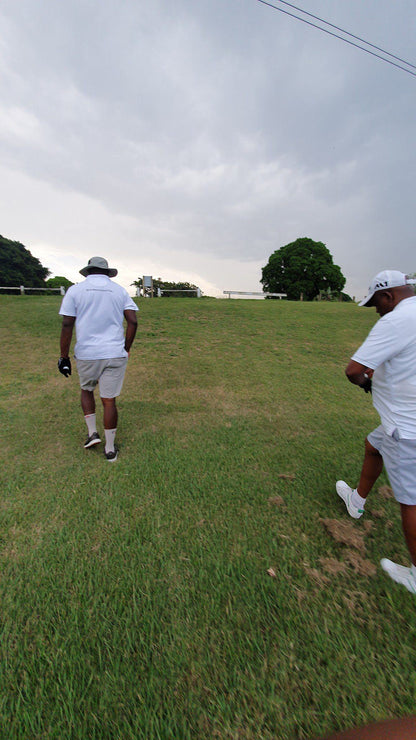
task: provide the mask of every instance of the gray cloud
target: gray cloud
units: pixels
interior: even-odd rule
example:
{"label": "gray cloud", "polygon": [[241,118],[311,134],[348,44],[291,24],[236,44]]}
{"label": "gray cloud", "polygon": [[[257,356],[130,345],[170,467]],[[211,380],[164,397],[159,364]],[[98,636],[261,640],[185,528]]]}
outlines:
{"label": "gray cloud", "polygon": [[[165,277],[193,279],[213,293],[227,288],[259,290],[260,269],[274,249],[305,234],[325,242],[347,278],[347,290],[353,295],[364,295],[371,274],[387,266],[416,271],[411,196],[416,164],[413,143],[416,79],[253,0],[178,0],[174,3],[136,0],[62,3],[9,0],[0,8],[0,59],[4,73],[0,85],[0,139],[2,234],[21,240],[55,272],[68,275],[72,265],[105,248],[108,260],[121,264],[125,282],[147,270]],[[410,0],[393,5],[386,0],[350,0],[348,4],[311,0],[301,6],[406,57],[412,58],[414,13]]]}

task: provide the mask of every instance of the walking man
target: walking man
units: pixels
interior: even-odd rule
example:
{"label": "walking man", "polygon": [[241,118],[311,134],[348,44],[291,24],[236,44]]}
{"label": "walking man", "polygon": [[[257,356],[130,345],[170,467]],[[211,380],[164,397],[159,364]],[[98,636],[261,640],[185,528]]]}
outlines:
{"label": "walking man", "polygon": [[[84,448],[90,448],[101,442],[96,425],[94,389],[98,382],[103,409],[105,440],[104,455],[110,463],[117,459],[117,450],[115,443],[118,415],[115,398],[121,393],[129,352],[135,336],[137,327],[136,312],[138,308],[125,289],[109,279],[117,275],[117,270],[108,266],[107,260],[101,257],[91,257],[87,266],[79,271],[86,279],[68,289],[62,301],[59,314],[63,316],[60,343],[61,356],[58,363],[58,369],[67,378],[71,373],[71,364],[69,354],[74,324],[76,329],[76,342],[74,350],[81,389],[81,404],[88,432]],[[123,317],[127,323],[126,333],[124,337]]]}
{"label": "walking man", "polygon": [[372,392],[373,403],[380,416],[381,425],[369,434],[365,442],[365,453],[359,483],[354,490],[343,481],[338,481],[336,485],[337,493],[343,500],[351,517],[360,518],[364,512],[366,498],[382,470],[384,464],[396,499],[400,504],[403,530],[411,561],[410,567],[404,567],[385,558],[381,559],[381,566],[393,580],[403,585],[411,592],[416,594],[416,297],[411,286],[416,280],[409,280],[403,272],[387,270],[377,274],[371,283],[368,294],[359,306],[374,306],[380,317],[364,342],[351,359],[346,369],[346,374],[350,382]]}

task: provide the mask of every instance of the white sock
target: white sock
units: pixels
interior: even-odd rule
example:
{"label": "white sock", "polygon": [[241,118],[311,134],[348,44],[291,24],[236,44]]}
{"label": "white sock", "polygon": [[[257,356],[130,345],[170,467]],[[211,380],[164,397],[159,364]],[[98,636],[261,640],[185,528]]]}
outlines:
{"label": "white sock", "polygon": [[115,442],[116,428],[114,429],[105,429],[105,441],[106,439],[105,447],[105,451],[108,452],[113,452],[115,449]]}
{"label": "white sock", "polygon": [[415,580],[416,580],[416,565],[412,564],[411,565],[411,573]]}
{"label": "white sock", "polygon": [[361,497],[358,492],[356,488],[352,493],[352,495],[351,500],[354,506],[359,509],[364,509],[365,503],[366,503],[366,499]]}
{"label": "white sock", "polygon": [[96,426],[96,415],[94,412],[93,414],[89,414],[84,416],[84,417],[88,430],[89,437],[97,431]]}

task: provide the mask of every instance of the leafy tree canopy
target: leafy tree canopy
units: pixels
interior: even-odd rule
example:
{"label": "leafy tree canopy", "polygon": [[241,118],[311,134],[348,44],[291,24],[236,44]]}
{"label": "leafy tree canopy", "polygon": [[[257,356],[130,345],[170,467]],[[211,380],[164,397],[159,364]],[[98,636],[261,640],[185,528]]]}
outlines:
{"label": "leafy tree canopy", "polygon": [[28,287],[45,287],[44,281],[50,273],[47,268],[43,267],[39,260],[33,256],[20,242],[10,240],[0,235],[0,285],[6,287],[17,287],[21,285]]}
{"label": "leafy tree canopy", "polygon": [[339,294],[342,290],[346,281],[339,266],[335,265],[328,249],[322,242],[316,242],[309,238],[304,237],[286,245],[277,250],[270,256],[268,264],[262,269],[263,292],[273,292],[286,293],[289,300],[299,300],[302,295],[305,300],[312,300],[322,292],[335,294]]}
{"label": "leafy tree canopy", "polygon": [[47,287],[54,288],[60,288],[62,285],[66,289],[75,284],[68,279],[62,276],[57,276],[48,279],[45,284]]}
{"label": "leafy tree canopy", "polygon": [[[198,287],[188,282],[174,282],[164,281],[160,278],[153,278],[153,290],[156,295],[158,288],[163,291],[162,295],[165,297],[173,296],[180,297],[196,297],[196,292],[189,293],[188,290],[197,291]],[[131,284],[136,286],[142,293],[143,285],[143,278],[139,278]],[[170,293],[169,291],[176,291]]]}

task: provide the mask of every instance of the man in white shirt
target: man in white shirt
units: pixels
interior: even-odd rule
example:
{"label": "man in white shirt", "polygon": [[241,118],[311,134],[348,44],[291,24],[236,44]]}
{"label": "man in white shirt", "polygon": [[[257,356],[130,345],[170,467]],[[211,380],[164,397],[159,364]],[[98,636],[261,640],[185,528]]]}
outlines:
{"label": "man in white shirt", "polygon": [[394,581],[402,584],[411,592],[416,594],[416,297],[411,284],[416,283],[400,271],[387,270],[376,275],[370,286],[368,294],[359,306],[374,306],[380,317],[364,342],[351,359],[346,369],[346,375],[351,382],[372,391],[373,403],[380,416],[381,425],[369,434],[365,442],[365,454],[359,483],[354,490],[343,481],[338,481],[336,485],[337,493],[343,500],[350,515],[355,518],[362,517],[367,496],[382,470],[384,463],[396,500],[400,503],[403,531],[411,559],[411,567],[403,567],[385,558],[381,559],[381,565]]}
{"label": "man in white shirt", "polygon": [[[58,369],[66,377],[71,374],[71,364],[69,354],[74,324],[76,329],[76,342],[74,350],[81,387],[81,403],[88,432],[88,436],[83,447],[88,449],[101,442],[96,425],[94,388],[98,384],[104,411],[105,448],[104,453],[108,461],[112,462],[117,459],[117,449],[115,443],[118,415],[115,398],[121,393],[129,352],[137,329],[136,312],[138,308],[123,287],[109,280],[117,275],[117,269],[109,268],[106,259],[97,256],[90,259],[87,266],[79,271],[87,279],[70,287],[63,298],[59,312],[63,317],[60,341],[61,356],[58,363]],[[123,318],[127,323],[126,333],[124,337]]]}

